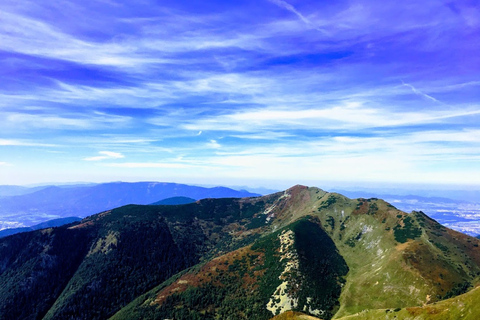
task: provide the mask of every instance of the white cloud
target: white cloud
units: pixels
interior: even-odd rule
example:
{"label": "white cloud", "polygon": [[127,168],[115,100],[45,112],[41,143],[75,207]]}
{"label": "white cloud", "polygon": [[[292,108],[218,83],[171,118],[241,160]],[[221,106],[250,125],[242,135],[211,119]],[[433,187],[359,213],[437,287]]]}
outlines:
{"label": "white cloud", "polygon": [[477,89],[480,88],[480,81],[469,81],[467,82],[463,82],[451,84],[446,84],[435,85],[435,83],[428,87],[428,91],[433,92],[438,92],[442,93],[444,92],[455,91],[461,89],[472,87],[477,87]]}
{"label": "white cloud", "polygon": [[50,113],[42,114],[33,114],[17,112],[0,112],[0,115],[3,116],[3,127],[10,127],[16,130],[23,129],[29,130],[38,129],[64,129],[69,130],[90,129],[109,128],[113,125],[118,126],[123,125],[129,122],[131,118],[125,116],[111,115],[93,111],[94,112],[73,113],[70,111],[66,111],[62,114],[57,115],[53,114],[54,110],[50,110]]}
{"label": "white cloud", "polygon": [[403,80],[402,83],[402,84],[407,87],[411,89],[414,93],[425,98],[434,102],[441,103],[441,102],[437,100],[437,99],[417,89],[412,85],[404,82]]}
{"label": "white cloud", "polygon": [[52,25],[47,23],[20,15],[1,10],[2,20],[0,27],[0,49],[7,51],[18,52],[31,55],[42,56],[72,61],[84,64],[93,64],[123,67],[131,67],[145,64],[170,62],[168,60],[144,56],[140,54],[136,54],[132,44],[125,44],[112,42],[100,43],[90,42],[78,39],[73,36],[63,32]]}
{"label": "white cloud", "polygon": [[110,159],[119,159],[124,158],[124,155],[120,153],[108,151],[101,151],[99,152],[100,156],[96,156],[84,158],[83,160],[88,161],[100,161]]}
{"label": "white cloud", "polygon": [[7,115],[6,122],[20,126],[24,126],[30,128],[85,128],[92,127],[92,123],[90,123],[88,119],[69,118],[60,116],[50,115],[36,115],[17,113],[12,113]]}
{"label": "white cloud", "polygon": [[208,142],[210,143],[207,143],[207,147],[209,148],[218,149],[222,147],[216,140],[213,139]]}
{"label": "white cloud", "polygon": [[29,141],[25,141],[6,139],[0,139],[0,146],[25,146],[44,147],[54,147],[57,145],[52,144],[38,143]]}
{"label": "white cloud", "polygon": [[458,111],[454,110],[425,110],[405,112],[391,111],[387,109],[369,107],[360,102],[347,101],[337,106],[302,109],[296,108],[261,108],[250,110],[244,110],[232,113],[199,119],[185,122],[182,127],[189,130],[203,130],[258,133],[264,130],[284,130],[288,129],[321,130],[361,129],[383,127],[395,127],[409,125],[416,125],[436,123],[441,123],[451,118],[467,116],[480,114],[480,110],[475,109]]}
{"label": "white cloud", "polygon": [[270,79],[270,80],[265,76],[250,74],[230,73],[210,75],[208,73],[198,75],[191,80],[173,82],[174,88],[175,89],[182,92],[195,93],[200,93],[204,94],[208,92],[223,93],[235,93],[243,95],[251,95],[264,93],[265,88],[274,86],[275,81]]}
{"label": "white cloud", "polygon": [[313,27],[314,28],[319,31],[326,33],[324,30],[314,25],[310,20],[297,10],[294,6],[287,2],[283,0],[267,0],[275,4],[280,7],[285,9],[293,13],[302,21],[306,24]]}
{"label": "white cloud", "polygon": [[456,131],[450,130],[423,131],[410,134],[411,138],[409,140],[413,142],[448,142],[471,143],[480,143],[480,129],[467,129],[465,130],[460,130]]}
{"label": "white cloud", "polygon": [[[221,48],[262,49],[262,37],[254,33],[232,32],[231,30],[213,31],[205,28],[206,19],[217,19],[219,18],[190,16],[186,13],[181,17],[165,12],[162,18],[147,25],[143,25],[144,30],[139,26],[135,26],[135,21],[130,21],[123,19],[125,23],[130,23],[133,35],[127,35],[118,36],[109,41],[97,42],[75,37],[59,28],[62,23],[56,24],[39,20],[20,14],[4,11],[0,11],[2,18],[2,23],[0,27],[0,49],[5,51],[18,52],[26,54],[70,61],[82,64],[88,64],[119,68],[135,73],[148,71],[148,66],[156,65],[188,64],[198,60],[190,57],[187,61],[177,57],[178,53]],[[200,61],[205,58],[199,57]]]}
{"label": "white cloud", "polygon": [[[205,173],[214,170],[216,176],[227,177],[238,179],[275,179],[279,178],[294,181],[309,180],[356,181],[382,181],[411,182],[433,181],[438,182],[454,182],[471,177],[480,176],[480,172],[475,164],[480,160],[480,152],[470,147],[456,144],[452,146],[437,144],[435,136],[421,140],[421,134],[398,133],[388,136],[370,137],[344,136],[301,140],[258,143],[250,146],[225,146],[226,151],[199,155],[196,159],[201,158]],[[465,138],[453,132],[449,140],[461,140]]]}
{"label": "white cloud", "polygon": [[240,134],[236,134],[230,135],[233,137],[242,139],[257,140],[275,140],[283,138],[292,137],[295,135],[293,133],[281,132],[263,131],[261,132]]}
{"label": "white cloud", "polygon": [[135,162],[131,163],[115,163],[107,164],[105,165],[111,167],[130,168],[186,168],[191,167],[191,165],[179,163],[167,163],[147,162]]}

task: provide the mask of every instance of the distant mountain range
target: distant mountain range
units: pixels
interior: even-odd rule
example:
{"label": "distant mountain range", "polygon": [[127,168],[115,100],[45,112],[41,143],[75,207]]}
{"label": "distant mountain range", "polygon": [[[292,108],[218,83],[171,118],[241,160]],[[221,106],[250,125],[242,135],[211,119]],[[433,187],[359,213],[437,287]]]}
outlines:
{"label": "distant mountain range", "polygon": [[0,188],[0,197],[5,197],[22,195],[34,192],[46,188],[44,187],[28,187],[9,185],[1,185]]}
{"label": "distant mountain range", "polygon": [[187,197],[173,197],[165,199],[152,203],[152,205],[180,205],[192,203],[196,201],[195,199]]}
{"label": "distant mountain range", "polygon": [[409,195],[387,194],[368,192],[355,191],[351,191],[339,189],[334,189],[331,191],[335,192],[340,193],[352,198],[361,198],[359,197],[367,198],[371,198],[392,199],[400,200],[404,202],[420,202],[443,203],[456,203],[458,204],[463,203],[467,203],[467,201],[442,197],[428,196]]}
{"label": "distant mountain range", "polygon": [[51,220],[35,225],[28,227],[15,228],[5,229],[0,231],[0,238],[15,234],[17,233],[30,231],[43,229],[48,228],[61,226],[67,224],[81,220],[81,218],[77,217],[67,217],[65,218],[60,218]]}
{"label": "distant mountain range", "polygon": [[349,187],[343,188],[337,187],[329,189],[331,191],[340,193],[345,195],[349,194],[353,197],[362,197],[367,198],[372,197],[376,197],[384,199],[387,197],[417,197],[425,199],[446,199],[449,203],[457,201],[464,203],[480,203],[480,190],[477,188],[462,186],[453,187],[448,189],[434,186],[420,188],[413,185],[398,185],[394,187],[373,187],[363,188],[359,186],[353,188]]}
{"label": "distant mountain range", "polygon": [[93,215],[70,225],[22,233],[0,239],[0,319],[177,319],[250,319],[254,320],[311,319],[427,319],[479,319],[480,250],[480,240],[444,227],[421,212],[405,213],[380,199],[351,199],[339,194],[302,186],[296,186],[284,191],[262,197],[206,199],[183,205],[128,205]]}
{"label": "distant mountain range", "polygon": [[223,187],[215,187],[209,188],[171,183],[149,182],[128,183],[124,182],[115,182],[92,185],[53,186],[37,187],[29,191],[23,187],[7,186],[1,186],[0,190],[5,194],[17,193],[17,195],[5,196],[0,199],[0,221],[15,221],[26,226],[29,226],[53,219],[74,216],[83,217],[128,204],[148,204],[168,198],[181,196],[197,200],[205,198],[227,198],[232,197],[236,198],[258,196],[260,195],[246,191],[239,191]]}

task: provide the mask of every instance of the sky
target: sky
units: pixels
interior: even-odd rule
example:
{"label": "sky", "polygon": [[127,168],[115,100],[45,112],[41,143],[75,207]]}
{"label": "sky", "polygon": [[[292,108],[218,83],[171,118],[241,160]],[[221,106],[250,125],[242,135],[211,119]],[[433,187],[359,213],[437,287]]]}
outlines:
{"label": "sky", "polygon": [[212,184],[240,184],[256,186],[281,187],[298,183],[322,186],[322,180],[366,184],[378,182],[480,185],[480,3],[476,0],[376,1],[372,0],[304,1],[297,0],[213,1],[130,1],[96,0],[89,1],[1,0],[0,6],[0,184],[19,185],[52,182],[161,181]]}

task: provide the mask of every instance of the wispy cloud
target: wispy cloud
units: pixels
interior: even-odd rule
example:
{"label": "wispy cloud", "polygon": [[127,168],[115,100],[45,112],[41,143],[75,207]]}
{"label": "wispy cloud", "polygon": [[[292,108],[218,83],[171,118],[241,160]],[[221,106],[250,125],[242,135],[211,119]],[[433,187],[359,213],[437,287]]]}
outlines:
{"label": "wispy cloud", "polygon": [[309,109],[297,110],[274,108],[250,110],[203,119],[185,124],[184,128],[190,130],[209,130],[239,132],[248,132],[262,130],[270,130],[274,129],[281,130],[286,127],[293,129],[318,130],[330,130],[337,131],[347,129],[359,129],[385,127],[395,127],[439,123],[451,118],[480,114],[480,109],[460,111],[454,111],[442,110],[433,112],[428,110],[422,111],[392,112],[384,109],[367,107],[362,103],[348,102],[338,106],[329,107],[322,109]]}
{"label": "wispy cloud", "polygon": [[314,25],[310,20],[301,13],[291,4],[283,0],[267,0],[275,4],[280,7],[285,9],[293,13],[302,21],[306,24],[316,29],[317,30],[322,32],[326,34],[325,30],[322,29]]}
{"label": "wispy cloud", "polygon": [[35,147],[54,147],[57,145],[53,144],[45,143],[41,143],[30,141],[25,141],[6,139],[0,139],[0,146],[16,146]]}
{"label": "wispy cloud", "polygon": [[3,50],[38,56],[47,57],[71,61],[84,64],[92,64],[119,67],[131,67],[145,64],[158,63],[167,63],[170,61],[159,58],[148,57],[138,53],[131,45],[127,46],[114,42],[100,43],[83,40],[69,34],[65,33],[46,22],[30,18],[10,12],[2,11],[2,23],[0,26],[0,48]]}
{"label": "wispy cloud", "polygon": [[406,83],[402,80],[403,87],[404,86],[405,86],[409,88],[416,94],[430,100],[434,102],[441,103],[440,101],[439,101],[435,98],[415,88],[413,85]]}
{"label": "wispy cloud", "polygon": [[40,114],[34,114],[26,112],[0,112],[4,119],[3,124],[4,128],[13,128],[19,131],[35,131],[39,129],[64,130],[82,130],[100,128],[110,128],[113,126],[124,126],[128,124],[130,120],[130,117],[108,114],[102,112],[94,111],[87,113],[81,113],[74,111],[69,111],[59,115],[54,114],[55,109],[48,113]]}
{"label": "wispy cloud", "polygon": [[271,141],[281,139],[281,138],[294,137],[294,133],[281,132],[264,131],[257,133],[235,134],[230,135],[235,138],[245,139],[256,140],[264,140]]}
{"label": "wispy cloud", "polygon": [[219,149],[221,148],[221,145],[215,140],[214,139],[210,140],[207,144],[207,146],[208,148]]}
{"label": "wispy cloud", "polygon": [[119,159],[124,158],[124,155],[120,153],[116,152],[106,151],[100,151],[99,154],[101,155],[97,156],[89,157],[83,159],[83,160],[88,161],[100,161],[110,159]]}
{"label": "wispy cloud", "polygon": [[[471,143],[480,143],[480,129],[467,129],[465,130],[454,131],[450,130],[424,131],[411,134],[411,139],[408,141],[423,142],[436,142],[441,143],[448,142]],[[472,152],[480,152],[480,150],[473,149]]]}
{"label": "wispy cloud", "polygon": [[165,169],[172,168],[187,168],[191,167],[191,165],[179,163],[167,163],[145,162],[135,162],[133,163],[113,163],[107,164],[105,165],[110,167],[129,168],[167,168]]}

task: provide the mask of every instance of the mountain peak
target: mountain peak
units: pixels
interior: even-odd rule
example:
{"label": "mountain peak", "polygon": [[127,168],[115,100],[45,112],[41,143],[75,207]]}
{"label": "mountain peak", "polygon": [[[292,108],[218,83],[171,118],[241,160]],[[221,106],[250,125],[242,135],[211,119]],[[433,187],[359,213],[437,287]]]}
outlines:
{"label": "mountain peak", "polygon": [[295,185],[287,189],[286,191],[289,192],[297,190],[304,190],[310,188],[307,186],[298,184],[296,185]]}

